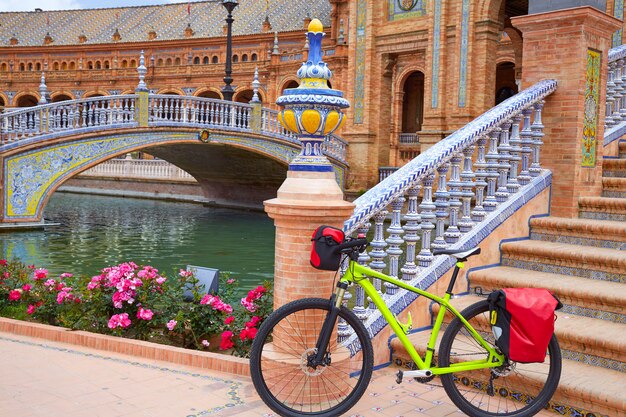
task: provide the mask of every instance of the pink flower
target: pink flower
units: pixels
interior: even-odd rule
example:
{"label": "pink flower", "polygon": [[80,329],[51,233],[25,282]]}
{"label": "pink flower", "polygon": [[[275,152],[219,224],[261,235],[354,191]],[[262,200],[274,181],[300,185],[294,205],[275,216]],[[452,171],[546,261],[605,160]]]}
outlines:
{"label": "pink flower", "polygon": [[62,304],[66,298],[69,302],[70,301],[74,299],[74,297],[71,293],[72,289],[71,287],[63,287],[59,293],[57,295],[57,302],[58,304]]}
{"label": "pink flower", "polygon": [[156,280],[157,284],[162,285],[166,280],[166,278],[164,277],[159,276]]}
{"label": "pink flower", "polygon": [[10,291],[8,297],[9,301],[16,301],[20,299],[21,295],[21,290],[17,289],[15,289]]}
{"label": "pink flower", "polygon": [[49,279],[45,281],[44,286],[48,288],[50,291],[56,285],[56,281],[53,279]]}
{"label": "pink flower", "polygon": [[6,266],[8,263],[6,259],[1,259],[0,262],[0,266]]}
{"label": "pink flower", "polygon": [[247,299],[249,298],[242,298],[241,300],[241,304],[250,312],[254,312],[257,310],[257,306],[251,301]]}
{"label": "pink flower", "polygon": [[69,278],[73,277],[73,274],[69,273],[62,273],[60,276],[61,279]]}
{"label": "pink flower", "polygon": [[32,305],[29,305],[27,309],[27,313],[28,315],[32,315],[35,311],[36,310],[36,306],[31,304]]}
{"label": "pink flower", "polygon": [[187,278],[193,276],[193,271],[189,271],[182,269],[180,269],[179,272],[179,276],[183,278]]}
{"label": "pink flower", "polygon": [[33,263],[32,265],[28,265],[27,268],[30,269],[35,269],[35,265]]}
{"label": "pink flower", "polygon": [[235,279],[231,279],[233,278],[229,279],[225,282],[228,284],[233,284],[235,281]]}
{"label": "pink flower", "polygon": [[43,268],[38,268],[34,273],[34,279],[37,280],[41,280],[47,278],[48,272],[49,271]]}
{"label": "pink flower", "polygon": [[230,325],[235,319],[235,317],[234,316],[231,316],[227,317],[224,321],[224,322],[226,325]]}
{"label": "pink flower", "polygon": [[22,287],[22,290],[25,292],[27,292],[31,290],[32,289],[32,285],[28,284],[24,284]]}
{"label": "pink flower", "polygon": [[213,305],[214,299],[217,298],[211,295],[207,294],[201,299],[200,304],[204,305],[209,304],[209,305]]}
{"label": "pink flower", "polygon": [[119,327],[125,328],[131,325],[131,321],[129,318],[127,313],[120,313],[122,314],[117,314],[112,316],[109,321],[108,323],[108,327],[112,329]]}
{"label": "pink flower", "polygon": [[203,346],[208,347],[209,347],[210,343],[205,339],[203,340],[201,341],[203,342],[201,342]]}
{"label": "pink flower", "polygon": [[240,333],[240,338],[243,342],[247,339],[253,340],[256,335],[257,331],[257,329],[253,327],[245,327]]}
{"label": "pink flower", "polygon": [[139,307],[138,311],[137,312],[137,318],[148,321],[152,319],[153,315],[153,312],[149,309],[144,309],[143,307]]}
{"label": "pink flower", "polygon": [[171,331],[176,327],[177,323],[177,321],[175,320],[170,320],[166,325],[167,329]]}
{"label": "pink flower", "polygon": [[256,327],[256,325],[260,322],[261,318],[257,316],[253,316],[250,321],[245,323],[245,326],[249,328]]}

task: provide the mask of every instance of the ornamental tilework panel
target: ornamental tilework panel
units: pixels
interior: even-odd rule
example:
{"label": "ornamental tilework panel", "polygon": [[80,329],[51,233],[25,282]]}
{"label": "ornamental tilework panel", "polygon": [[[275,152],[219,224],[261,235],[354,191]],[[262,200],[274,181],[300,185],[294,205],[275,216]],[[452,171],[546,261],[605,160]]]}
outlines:
{"label": "ornamental tilework panel", "polygon": [[439,74],[440,45],[441,21],[441,0],[435,0],[434,15],[433,44],[432,68],[431,75],[432,79],[431,96],[431,108],[438,108],[438,96]]}
{"label": "ornamental tilework panel", "polygon": [[469,22],[470,0],[463,0],[462,6],[461,29],[460,66],[458,94],[458,107],[465,107],[466,101],[467,77],[468,48],[469,28]]}
{"label": "ornamental tilework panel", "polygon": [[590,167],[594,167],[596,163],[596,153],[599,95],[600,69],[601,56],[600,52],[588,49],[587,54],[586,77],[585,99],[584,110],[584,123],[582,145],[582,166]]}
{"label": "ornamental tilework panel", "polygon": [[[615,0],[613,14],[613,16],[623,21],[624,13],[624,0]],[[622,45],[622,35],[623,29],[620,29],[613,33],[612,47],[616,47]]]}
{"label": "ornamental tilework panel", "polygon": [[365,63],[366,41],[366,22],[367,0],[358,0],[357,3],[356,36],[356,55],[355,60],[356,66],[354,100],[353,99],[354,113],[354,124],[363,124],[364,108],[364,99]]}
{"label": "ornamental tilework panel", "polygon": [[388,20],[390,21],[423,16],[427,14],[427,0],[388,0]]}

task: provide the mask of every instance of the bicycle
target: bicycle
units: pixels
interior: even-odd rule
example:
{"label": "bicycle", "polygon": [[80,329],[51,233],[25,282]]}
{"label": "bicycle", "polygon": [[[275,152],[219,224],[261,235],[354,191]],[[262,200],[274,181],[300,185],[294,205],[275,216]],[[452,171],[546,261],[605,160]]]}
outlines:
{"label": "bicycle", "polygon": [[[334,251],[348,256],[348,266],[330,299],[307,298],[291,302],[274,311],[261,325],[253,343],[250,356],[251,376],[255,387],[261,398],[272,410],[285,417],[319,416],[335,417],[345,413],[357,403],[367,388],[373,372],[373,349],[370,337],[361,320],[343,304],[344,293],[350,284],[360,285],[398,337],[418,369],[397,372],[396,383],[410,376],[420,382],[428,382],[438,375],[448,396],[461,411],[472,417],[506,416],[525,417],[534,415],[544,408],[556,390],[561,374],[561,352],[555,335],[550,339],[545,363],[524,364],[510,361],[495,345],[489,326],[489,307],[486,300],[479,301],[460,312],[450,304],[459,272],[468,258],[481,252],[479,247],[466,250],[434,250],[433,255],[447,255],[456,258],[456,264],[445,295],[440,297],[357,263],[358,255],[367,245],[367,239],[357,238],[340,243]],[[373,277],[428,298],[440,305],[423,358],[408,339],[410,324],[400,323],[385,304],[382,297],[367,277]],[[435,347],[447,310],[455,316],[443,333],[436,361]]]}

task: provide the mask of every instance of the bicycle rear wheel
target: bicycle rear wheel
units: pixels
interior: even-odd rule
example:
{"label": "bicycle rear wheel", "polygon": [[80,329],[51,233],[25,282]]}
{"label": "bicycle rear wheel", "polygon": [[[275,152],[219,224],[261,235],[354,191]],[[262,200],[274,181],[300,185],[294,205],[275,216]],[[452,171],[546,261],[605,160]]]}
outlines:
{"label": "bicycle rear wheel", "polygon": [[373,349],[368,333],[359,319],[345,307],[341,307],[326,354],[326,364],[312,368],[307,360],[316,353],[315,347],[325,318],[331,307],[329,299],[308,298],[289,303],[275,311],[264,321],[255,338],[250,353],[251,378],[261,398],[272,410],[285,417],[313,416],[336,417],[348,411],[362,396],[369,383],[373,368]]}
{"label": "bicycle rear wheel", "polygon": [[[446,393],[459,409],[471,417],[491,417],[495,416],[524,417],[533,416],[545,407],[557,388],[561,372],[561,353],[557,340],[554,335],[549,344],[545,361],[541,363],[518,363],[510,361],[501,367],[453,374],[442,375],[441,380]],[[454,318],[443,335],[439,351],[439,367],[446,367],[455,362],[484,359],[488,357],[488,353],[470,334],[459,319]],[[492,345],[496,344],[489,324],[489,307],[487,301],[480,301],[463,310],[460,314]]]}

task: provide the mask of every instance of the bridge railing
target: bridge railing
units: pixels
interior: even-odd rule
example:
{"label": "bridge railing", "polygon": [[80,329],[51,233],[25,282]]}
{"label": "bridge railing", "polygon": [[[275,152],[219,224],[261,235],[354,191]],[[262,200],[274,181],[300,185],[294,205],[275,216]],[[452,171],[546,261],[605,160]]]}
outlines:
{"label": "bridge railing", "polygon": [[606,109],[605,124],[604,147],[626,134],[626,44],[610,49],[608,55],[608,73],[606,89]]}
{"label": "bridge railing", "polygon": [[[544,98],[556,90],[557,83],[553,80],[544,80],[508,99],[441,141],[396,171],[356,200],[354,214],[344,224],[345,234],[368,233],[373,226],[371,250],[360,255],[359,262],[379,271],[422,288],[428,288],[454,265],[450,257],[434,257],[432,249],[471,247],[477,244],[517,209],[546,187],[551,179],[549,171],[541,169],[540,156],[544,128],[541,119]],[[363,319],[372,337],[382,329],[385,323],[372,302],[368,304],[361,287],[356,286],[354,293],[347,296],[357,316]],[[415,299],[415,295],[392,285],[381,286],[380,280],[373,279],[373,283],[396,315]],[[390,216],[390,223],[384,224]]]}
{"label": "bridge railing", "polygon": [[128,159],[111,159],[95,166],[81,173],[80,176],[93,177],[133,178],[140,179],[149,179],[173,181],[195,181],[194,177],[178,167],[166,161],[162,160]]}
{"label": "bridge railing", "polygon": [[72,131],[79,133],[91,130],[98,130],[105,126],[114,127],[135,126],[135,95],[118,95],[103,97],[92,97],[83,99],[46,104],[22,109],[8,111],[0,115],[0,146],[27,139]]}

